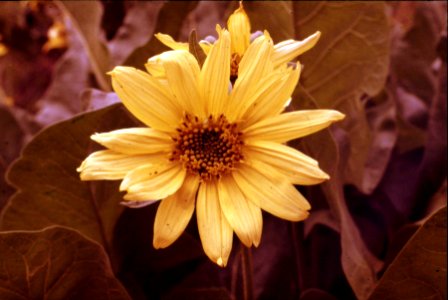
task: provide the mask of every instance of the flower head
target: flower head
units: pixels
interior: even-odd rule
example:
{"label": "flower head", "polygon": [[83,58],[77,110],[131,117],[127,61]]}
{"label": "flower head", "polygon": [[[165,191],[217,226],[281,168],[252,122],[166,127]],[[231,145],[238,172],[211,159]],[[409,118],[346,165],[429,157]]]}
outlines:
{"label": "flower head", "polygon": [[275,68],[274,55],[275,49],[270,38],[264,35],[249,44],[240,62],[239,75],[232,87],[229,83],[231,52],[231,33],[217,26],[219,38],[211,48],[202,69],[192,54],[184,50],[167,51],[157,56],[157,65],[166,75],[160,78],[130,67],[117,67],[111,72],[113,87],[127,109],[148,127],[130,128],[92,135],[92,139],[108,149],[92,153],[78,168],[82,180],[121,179],[120,190],[127,192],[123,199],[131,201],[154,201],[162,199],[155,218],[153,243],[155,248],[166,248],[181,235],[196,209],[198,228],[204,251],[211,260],[222,266],[226,265],[231,250],[234,231],[245,246],[260,244],[262,228],[262,209],[285,220],[298,221],[307,218],[310,205],[293,184],[311,185],[319,183],[330,177],[318,167],[317,161],[283,143],[318,131],[345,116],[335,110],[308,110],[282,113],[299,79],[300,66]]}
{"label": "flower head", "polygon": [[[239,8],[234,11],[228,18],[227,25],[231,38],[231,70],[230,74],[232,78],[236,78],[238,74],[239,64],[242,58],[245,54],[251,42],[251,27],[249,18],[245,11],[241,0],[239,4]],[[272,59],[274,67],[278,67],[292,60],[314,47],[320,37],[321,33],[318,31],[301,41],[290,39],[281,42],[274,45]],[[177,42],[170,36],[162,33],[158,33],[154,36],[168,47],[175,50],[188,50],[188,43]],[[210,52],[211,44],[203,39],[199,44],[207,55]],[[264,34],[269,36],[269,33],[265,30]],[[148,64],[151,65],[153,61],[149,60]]]}

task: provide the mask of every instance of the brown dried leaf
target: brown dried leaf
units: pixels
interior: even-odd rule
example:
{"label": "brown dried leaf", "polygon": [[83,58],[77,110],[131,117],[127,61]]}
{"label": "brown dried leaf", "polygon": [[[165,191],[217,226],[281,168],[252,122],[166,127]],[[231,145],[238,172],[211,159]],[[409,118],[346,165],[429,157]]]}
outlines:
{"label": "brown dried leaf", "polygon": [[0,271],[0,299],[100,299],[119,300],[130,299],[124,288],[114,276],[106,254],[100,245],[84,237],[77,232],[67,228],[55,226],[38,231],[17,231],[0,233],[0,256],[2,260]]}
{"label": "brown dried leaf", "polygon": [[447,295],[446,286],[447,244],[447,211],[446,206],[436,213],[418,230],[389,267],[381,279],[378,286],[374,291],[369,300],[416,299],[446,299]]}

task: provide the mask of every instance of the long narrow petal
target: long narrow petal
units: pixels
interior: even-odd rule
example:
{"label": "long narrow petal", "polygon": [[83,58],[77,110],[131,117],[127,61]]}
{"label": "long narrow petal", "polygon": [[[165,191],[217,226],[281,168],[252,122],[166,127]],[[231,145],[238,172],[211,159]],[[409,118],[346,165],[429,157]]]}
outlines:
{"label": "long narrow petal", "polygon": [[176,42],[170,35],[159,33],[158,33],[154,35],[158,40],[168,47],[174,50],[184,50],[188,51],[188,43]]}
{"label": "long narrow petal", "polygon": [[145,72],[129,67],[117,67],[111,72],[112,80],[112,84],[115,91],[126,107],[130,112],[144,123],[150,127],[164,131],[171,132],[178,123],[182,114],[173,103],[171,98],[164,88],[158,81]]}
{"label": "long narrow petal", "polygon": [[119,153],[111,150],[101,150],[91,154],[85,159],[77,170],[80,174],[81,180],[116,180],[124,178],[130,171],[142,165],[154,163],[166,157],[166,160],[168,160],[167,154],[161,154],[131,155]]}
{"label": "long narrow petal", "polygon": [[277,87],[264,94],[255,101],[245,112],[245,114],[242,119],[246,121],[244,126],[249,126],[260,120],[267,118],[267,117],[276,115],[280,113],[284,110],[285,105],[289,100],[299,80],[301,69],[300,64],[294,69],[289,68],[282,72],[285,74],[284,80],[278,83]]}
{"label": "long narrow petal", "polygon": [[239,8],[234,11],[230,16],[227,22],[227,26],[229,30],[231,37],[232,53],[238,53],[242,57],[249,46],[250,42],[251,29],[250,22],[249,18],[243,8],[242,2],[240,2]]}
{"label": "long narrow petal", "polygon": [[226,115],[228,116],[231,121],[239,119],[243,107],[247,106],[245,102],[252,98],[258,91],[258,85],[266,76],[272,72],[273,68],[272,66],[271,55],[273,51],[272,43],[271,39],[263,35],[258,38],[249,46],[239,65],[238,73],[238,77],[236,81],[230,97],[230,104],[228,107]]}
{"label": "long narrow petal", "polygon": [[221,266],[226,266],[230,252],[232,247],[233,233],[232,229],[222,212],[220,207],[217,184],[214,182],[209,182],[200,184],[197,199],[197,207],[196,209],[198,228],[199,233],[205,253],[211,260]]}
{"label": "long narrow petal", "polygon": [[172,149],[173,141],[169,135],[160,131],[150,128],[127,128],[104,133],[96,133],[90,137],[91,139],[108,148],[114,151],[127,154],[143,154],[161,152],[168,152]]}
{"label": "long narrow petal", "polygon": [[318,109],[314,110],[304,110],[285,113],[263,120],[243,130],[245,140],[246,139],[258,139],[282,143],[311,134],[329,126],[333,122],[341,120],[344,118],[344,114],[334,110]]}
{"label": "long narrow petal", "polygon": [[192,54],[184,50],[179,50],[175,51],[168,51],[156,56],[157,63],[164,66],[165,74],[171,89],[178,103],[185,111],[198,116],[204,116],[204,106],[200,100],[198,90],[198,85],[200,70],[198,63]]}
{"label": "long narrow petal", "polygon": [[308,211],[311,207],[307,200],[297,191],[291,183],[286,180],[280,180],[266,176],[265,170],[258,170],[251,166],[242,164],[233,174],[236,182],[247,198],[266,211],[281,218],[292,221],[300,221],[304,219],[308,216]]}
{"label": "long narrow petal", "polygon": [[274,52],[273,56],[274,66],[276,67],[280,65],[288,62],[294,59],[298,56],[309,50],[315,46],[320,37],[321,33],[318,31],[312,35],[301,41],[289,40],[283,41],[279,43],[274,46]]}
{"label": "long narrow petal", "polygon": [[154,223],[154,233],[153,244],[155,249],[168,247],[170,245],[182,234],[189,222],[192,216],[194,211],[196,195],[199,183],[199,176],[187,175],[181,188],[174,194],[166,198],[161,201],[157,211]]}
{"label": "long narrow petal", "polygon": [[230,36],[227,30],[222,30],[217,24],[217,29],[219,36],[219,40],[215,43],[205,61],[200,75],[199,88],[202,101],[207,107],[207,115],[210,114],[217,115],[223,112],[223,108],[227,101],[228,97],[228,90],[230,74]]}
{"label": "long narrow petal", "polygon": [[169,164],[167,165],[155,165],[143,166],[136,169],[127,174],[120,186],[120,190],[127,190],[127,193],[124,197],[125,200],[140,201],[156,200],[165,198],[175,193],[183,184],[186,174],[186,170],[179,164]]}
{"label": "long narrow petal", "polygon": [[248,201],[236,183],[232,176],[225,176],[220,181],[218,185],[219,198],[222,210],[226,218],[237,235],[240,239],[247,247],[251,247],[253,245],[258,246],[261,238],[262,226],[262,216],[260,207],[255,205],[253,202]]}
{"label": "long narrow petal", "polygon": [[245,151],[247,151],[246,156],[252,160],[257,160],[276,168],[278,172],[290,178],[291,182],[294,183],[304,185],[310,185],[317,184],[325,180],[329,179],[329,176],[319,168],[317,161],[290,147],[278,143],[265,141],[248,141],[246,147]]}

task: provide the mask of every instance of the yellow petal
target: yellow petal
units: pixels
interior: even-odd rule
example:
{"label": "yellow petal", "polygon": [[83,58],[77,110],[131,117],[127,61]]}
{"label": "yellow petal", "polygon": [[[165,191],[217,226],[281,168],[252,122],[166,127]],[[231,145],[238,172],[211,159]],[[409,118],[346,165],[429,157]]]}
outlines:
{"label": "yellow petal", "polygon": [[184,50],[188,51],[189,48],[188,43],[177,42],[170,36],[166,34],[158,33],[154,35],[158,40],[168,47],[174,50]]}
{"label": "yellow petal", "polygon": [[171,51],[165,52],[158,56],[159,64],[163,65],[169,85],[178,103],[185,111],[201,117],[205,116],[204,106],[200,100],[198,90],[198,85],[200,70],[198,63],[192,54],[187,51],[181,50]]}
{"label": "yellow petal", "polygon": [[338,121],[344,118],[344,114],[334,110],[318,109],[314,110],[304,110],[291,112],[278,115],[261,121],[243,130],[245,140],[246,139],[259,139],[281,143],[282,143],[311,134],[329,126],[333,122]]}
{"label": "yellow petal", "polygon": [[321,33],[318,31],[312,35],[301,41],[290,40],[286,40],[279,43],[274,46],[274,52],[273,56],[274,66],[276,67],[283,64],[288,62],[294,59],[298,56],[309,50],[315,46],[320,37]]}
{"label": "yellow petal", "polygon": [[205,254],[214,262],[221,266],[226,266],[230,252],[232,247],[233,233],[232,229],[223,214],[220,206],[217,185],[213,180],[212,182],[202,183],[199,188],[197,199],[197,206],[196,210],[198,227],[199,234],[201,239]]}
{"label": "yellow petal", "polygon": [[317,161],[302,153],[290,147],[278,143],[265,141],[247,141],[245,149],[245,156],[251,160],[260,161],[277,169],[278,172],[288,177],[291,181],[293,183],[304,185],[311,185],[320,183],[325,180],[329,179],[329,176],[319,168]]}
{"label": "yellow petal", "polygon": [[[283,93],[282,89],[286,80],[287,80],[290,74],[290,71],[286,72],[277,70],[269,74],[260,80],[257,84],[254,94],[239,103],[238,110],[238,115],[237,119],[246,121],[242,123],[243,128],[247,126],[248,116],[252,115],[254,110],[259,110],[258,106],[260,102],[266,102],[266,99],[270,99],[272,101],[278,97],[278,95]],[[253,119],[249,119],[250,122]]]}
{"label": "yellow petal", "polygon": [[155,249],[168,247],[170,245],[182,234],[189,222],[193,214],[195,205],[196,194],[199,183],[199,176],[188,175],[185,180],[181,188],[174,194],[162,200],[157,210],[154,225],[154,233],[153,244]]}
{"label": "yellow petal", "polygon": [[246,106],[245,102],[252,98],[257,92],[257,86],[265,77],[273,71],[271,56],[273,50],[272,41],[264,36],[260,36],[249,46],[239,65],[238,76],[230,96],[230,104],[228,107],[226,115],[229,117],[230,121],[238,120],[241,113],[242,108]]}
{"label": "yellow petal", "polygon": [[223,112],[223,108],[227,101],[228,97],[228,90],[230,74],[230,38],[229,34],[226,30],[222,30],[217,24],[217,31],[219,35],[219,39],[213,46],[203,65],[200,76],[199,87],[202,100],[207,107],[207,115],[212,114],[217,115]]}
{"label": "yellow petal", "polygon": [[292,94],[295,89],[299,79],[301,69],[299,64],[295,69],[289,68],[281,72],[286,75],[281,82],[280,82],[266,93],[262,94],[245,112],[245,114],[242,118],[246,121],[245,126],[249,126],[260,120],[279,114],[284,110],[285,105],[289,100]]}
{"label": "yellow petal", "polygon": [[241,165],[236,171],[232,173],[236,182],[247,198],[266,211],[278,217],[292,221],[300,221],[305,219],[308,215],[307,211],[311,208],[308,202],[296,189],[293,185],[286,180],[266,176],[266,170],[260,170],[248,165]]}
{"label": "yellow petal", "polygon": [[108,148],[114,151],[127,154],[143,154],[161,152],[167,152],[171,151],[173,145],[173,141],[169,135],[160,131],[150,128],[127,128],[104,133],[97,133],[91,136],[91,139]]}
{"label": "yellow petal", "polygon": [[120,190],[127,190],[128,193],[124,196],[124,200],[141,201],[156,200],[165,198],[175,193],[182,186],[187,171],[179,164],[168,164],[166,165],[148,165],[137,168],[127,174],[120,185]]}
{"label": "yellow petal", "polygon": [[[119,153],[111,150],[101,150],[91,154],[85,159],[77,170],[80,174],[81,180],[115,180],[124,178],[128,172],[144,164],[150,164],[158,161],[162,159],[162,155],[160,153],[156,154],[138,155],[131,155]],[[165,153],[163,156],[167,156]]]}
{"label": "yellow petal", "polygon": [[166,75],[165,70],[163,66],[164,65],[160,63],[160,55],[156,55],[148,59],[147,64],[146,62],[145,67],[148,73],[155,77],[159,79],[166,79]]}
{"label": "yellow petal", "polygon": [[225,176],[219,181],[218,188],[220,204],[223,212],[230,225],[240,239],[247,247],[251,247],[253,245],[258,246],[261,238],[262,226],[262,218],[261,209],[252,202],[247,200],[232,176]]}
{"label": "yellow petal", "polygon": [[199,44],[202,49],[206,55],[209,55],[210,51],[213,46],[214,45],[206,41],[200,41]]}
{"label": "yellow petal", "polygon": [[153,128],[168,132],[173,132],[183,113],[174,104],[169,94],[161,84],[155,79],[145,72],[129,67],[117,67],[111,72],[112,80],[112,84],[115,91],[126,107],[130,112],[148,126]]}
{"label": "yellow petal", "polygon": [[239,8],[232,13],[229,18],[227,22],[227,26],[229,30],[231,37],[232,53],[238,53],[242,57],[249,46],[250,42],[250,36],[251,32],[250,21],[243,7],[242,2],[240,2]]}

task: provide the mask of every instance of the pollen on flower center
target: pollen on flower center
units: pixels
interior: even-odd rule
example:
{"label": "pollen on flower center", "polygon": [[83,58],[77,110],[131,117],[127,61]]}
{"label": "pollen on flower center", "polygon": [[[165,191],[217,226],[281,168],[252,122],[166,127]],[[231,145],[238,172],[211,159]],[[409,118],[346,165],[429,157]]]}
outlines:
{"label": "pollen on flower center", "polygon": [[204,120],[186,114],[180,128],[177,128],[178,135],[172,139],[177,143],[169,160],[177,160],[181,161],[190,173],[197,174],[205,181],[220,177],[234,169],[236,164],[243,159],[242,150],[243,142],[241,138],[241,134],[237,129],[237,124],[228,122],[223,114],[216,118],[211,116]]}

